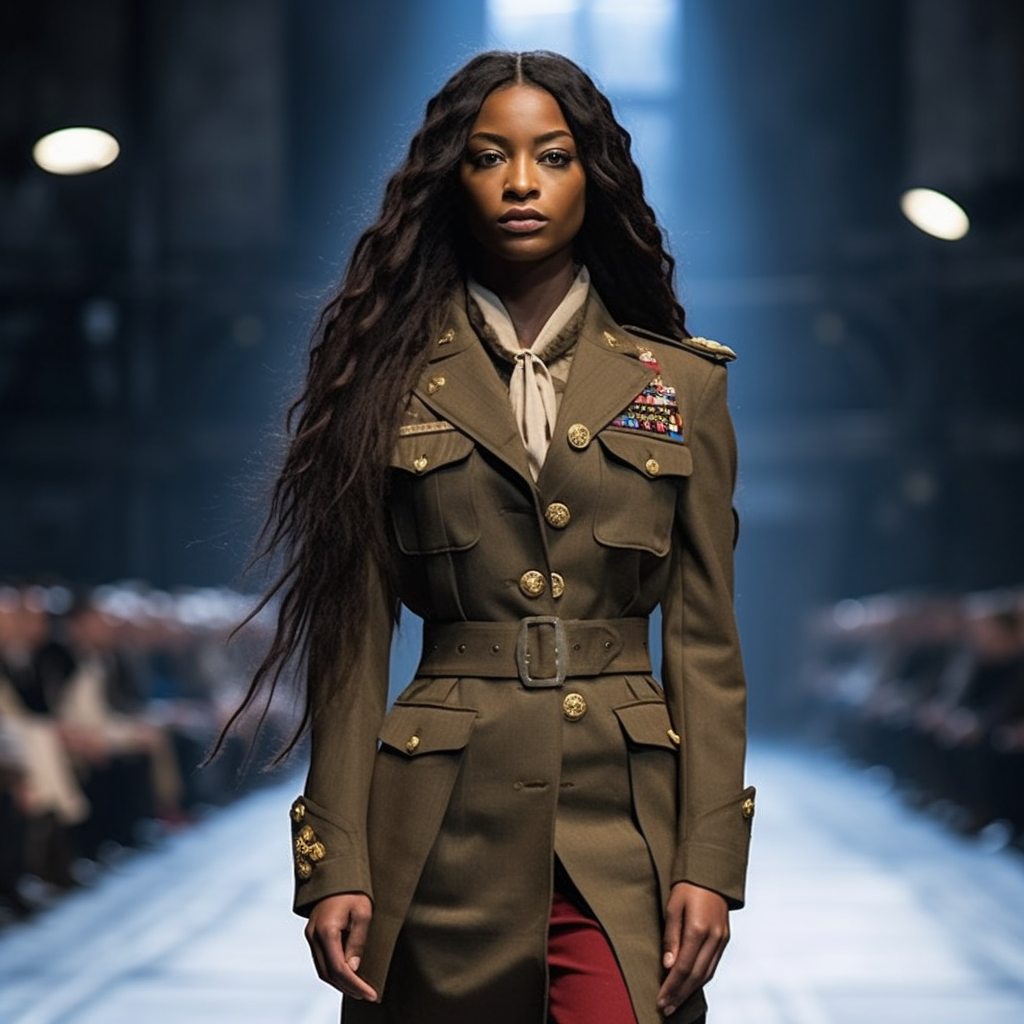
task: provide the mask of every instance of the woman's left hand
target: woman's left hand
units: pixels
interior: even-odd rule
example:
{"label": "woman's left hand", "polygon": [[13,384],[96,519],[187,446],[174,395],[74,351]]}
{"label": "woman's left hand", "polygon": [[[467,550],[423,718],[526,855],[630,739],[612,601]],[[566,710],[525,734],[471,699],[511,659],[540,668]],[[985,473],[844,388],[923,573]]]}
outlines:
{"label": "woman's left hand", "polygon": [[729,937],[728,907],[724,897],[713,891],[684,881],[673,886],[668,902],[663,940],[663,965],[669,972],[658,995],[657,1007],[667,1018],[688,998],[705,985],[713,976]]}

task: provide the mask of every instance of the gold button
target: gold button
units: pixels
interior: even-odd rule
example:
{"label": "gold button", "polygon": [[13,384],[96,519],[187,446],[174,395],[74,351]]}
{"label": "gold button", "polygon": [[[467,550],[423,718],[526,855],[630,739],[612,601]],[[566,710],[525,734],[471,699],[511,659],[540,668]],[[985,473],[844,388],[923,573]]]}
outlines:
{"label": "gold button", "polygon": [[298,823],[302,821],[306,813],[306,806],[301,800],[297,800],[293,804],[290,810],[290,815],[293,822]]}
{"label": "gold button", "polygon": [[748,820],[753,818],[755,811],[755,802],[753,797],[748,797],[741,803],[741,812],[743,817]]}
{"label": "gold button", "polygon": [[543,593],[546,588],[546,581],[543,574],[533,569],[522,574],[519,581],[519,586],[522,592],[527,596],[533,598],[539,597]]}
{"label": "gold button", "polygon": [[558,502],[553,502],[546,507],[544,514],[546,521],[553,527],[557,529],[562,529],[568,524],[571,518],[571,512],[565,504]]}
{"label": "gold button", "polygon": [[407,752],[412,753],[419,747],[421,740],[418,735],[412,735],[405,745]]}
{"label": "gold button", "polygon": [[313,866],[311,862],[304,857],[300,856],[296,856],[295,861],[295,868],[297,877],[302,881],[306,881],[311,877],[313,870]]}
{"label": "gold button", "polygon": [[413,461],[413,466],[417,473],[424,471],[428,464],[428,460],[425,455],[421,455]]}
{"label": "gold button", "polygon": [[561,597],[565,589],[565,583],[564,578],[558,573],[552,571],[551,578],[552,596],[556,599]]}
{"label": "gold button", "polygon": [[667,733],[672,743],[678,746],[681,744],[681,739],[680,735],[670,728]]}
{"label": "gold button", "polygon": [[317,841],[310,845],[307,855],[310,860],[314,862],[318,862],[324,858],[326,854],[326,850],[324,845],[321,841]]}
{"label": "gold button", "polygon": [[651,458],[646,461],[645,466],[646,471],[652,476],[657,475],[660,471],[660,463],[655,459]]}
{"label": "gold button", "polygon": [[578,449],[584,449],[589,445],[591,438],[591,434],[588,428],[582,423],[575,423],[570,426],[567,433],[568,440],[571,445]]}
{"label": "gold button", "polygon": [[455,339],[456,335],[455,329],[449,328],[438,338],[437,345],[443,345],[449,343]]}
{"label": "gold button", "polygon": [[570,721],[576,721],[583,717],[587,710],[587,703],[584,697],[580,694],[576,692],[570,692],[563,698],[563,714],[566,719]]}
{"label": "gold button", "polygon": [[439,375],[429,378],[427,385],[427,392],[430,396],[434,394],[446,384],[446,377]]}
{"label": "gold button", "polygon": [[314,830],[310,825],[306,824],[298,831],[297,842],[308,844],[316,840],[316,836]]}

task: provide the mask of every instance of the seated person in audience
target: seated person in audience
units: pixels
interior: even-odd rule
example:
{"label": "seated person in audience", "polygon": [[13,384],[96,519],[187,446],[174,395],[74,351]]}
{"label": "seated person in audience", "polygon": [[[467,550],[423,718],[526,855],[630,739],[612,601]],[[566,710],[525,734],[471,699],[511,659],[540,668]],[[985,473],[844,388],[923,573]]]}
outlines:
{"label": "seated person in audience", "polygon": [[157,816],[173,821],[181,819],[182,780],[173,745],[165,729],[146,720],[142,713],[143,699],[119,651],[118,622],[98,608],[89,597],[77,599],[61,624],[63,636],[44,645],[36,660],[46,698],[58,720],[65,740],[86,771],[90,765],[104,762],[117,755],[144,754],[149,758],[152,790]]}
{"label": "seated person in audience", "polygon": [[5,861],[16,874],[33,874],[52,882],[69,885],[73,847],[68,830],[88,818],[89,805],[78,782],[54,718],[38,710],[38,690],[33,681],[32,656],[45,637],[45,618],[42,609],[31,602],[30,595],[11,588],[0,589],[0,747],[3,752],[3,780],[9,802],[7,810],[18,818],[18,827],[12,827],[15,849],[8,848]]}

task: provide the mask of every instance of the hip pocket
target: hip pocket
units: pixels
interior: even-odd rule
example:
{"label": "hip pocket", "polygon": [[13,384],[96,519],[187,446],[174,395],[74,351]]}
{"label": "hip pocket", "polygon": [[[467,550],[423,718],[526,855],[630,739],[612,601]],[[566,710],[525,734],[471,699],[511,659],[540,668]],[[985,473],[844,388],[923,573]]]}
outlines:
{"label": "hip pocket", "polygon": [[676,845],[678,809],[679,755],[678,737],[673,729],[666,704],[661,701],[642,701],[621,706],[614,709],[626,740],[628,756],[632,802],[638,826],[648,846],[658,878],[663,901],[667,899],[672,880],[670,876]]}

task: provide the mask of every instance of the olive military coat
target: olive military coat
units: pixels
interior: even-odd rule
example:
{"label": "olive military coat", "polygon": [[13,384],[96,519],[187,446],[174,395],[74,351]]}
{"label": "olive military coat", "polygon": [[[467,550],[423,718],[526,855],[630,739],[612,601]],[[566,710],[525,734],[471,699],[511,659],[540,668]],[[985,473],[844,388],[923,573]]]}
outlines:
{"label": "olive military coat", "polygon": [[[392,458],[391,512],[403,603],[425,620],[428,645],[432,623],[510,623],[476,652],[474,627],[443,627],[441,641],[455,646],[386,708],[391,618],[381,584],[370,580],[370,627],[350,677],[313,719],[311,763],[305,791],[292,807],[299,914],[327,895],[355,891],[371,895],[375,911],[359,973],[382,994],[382,1005],[345,1000],[345,1021],[414,1024],[543,1024],[546,1019],[546,933],[555,853],[609,935],[641,1024],[662,1020],[654,1004],[661,981],[662,912],[673,882],[688,881],[718,891],[736,908],[742,904],[754,790],[744,788],[745,684],[732,607],[734,438],[726,403],[726,348],[699,341],[658,340],[619,327],[591,291],[548,456],[535,483],[510,409],[507,390],[469,320],[460,296],[409,402]],[[573,670],[572,638],[549,620],[532,625],[563,642],[562,662],[483,673],[489,655],[507,667],[517,621],[537,615],[572,624],[602,620],[581,642],[609,651],[604,668],[590,657],[583,676]],[[674,398],[679,418],[669,433],[653,433],[623,415],[642,394]],[[661,683],[652,676],[633,627],[660,604],[663,624]],[[672,1015],[675,1022],[691,1021],[705,1009],[700,992]]]}

